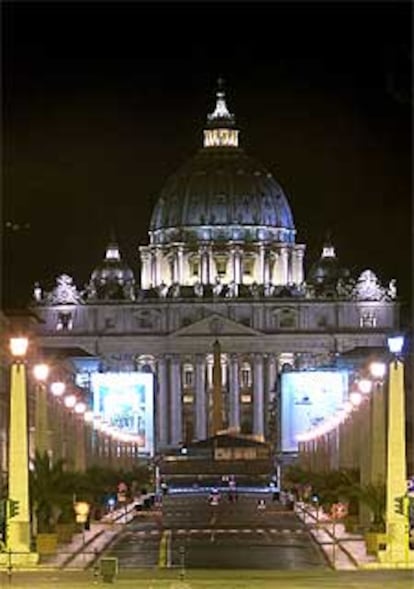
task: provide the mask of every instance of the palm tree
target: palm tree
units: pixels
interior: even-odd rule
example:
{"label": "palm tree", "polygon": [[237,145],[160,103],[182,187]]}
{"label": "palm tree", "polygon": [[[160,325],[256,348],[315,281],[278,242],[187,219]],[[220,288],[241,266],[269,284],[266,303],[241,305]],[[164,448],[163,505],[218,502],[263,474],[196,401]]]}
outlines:
{"label": "palm tree", "polygon": [[53,532],[60,514],[69,508],[73,510],[73,494],[75,486],[75,482],[73,474],[64,470],[64,460],[58,460],[53,464],[46,452],[42,455],[36,452],[35,458],[33,464],[33,470],[30,471],[30,493],[32,504],[32,510],[36,517],[37,521],[37,529],[39,533],[46,533]]}
{"label": "palm tree", "polygon": [[369,508],[372,516],[371,527],[370,525],[371,531],[384,532],[385,530],[385,519],[386,497],[386,489],[385,484],[375,484],[371,483],[364,485],[355,483],[346,491],[350,498],[354,498]]}

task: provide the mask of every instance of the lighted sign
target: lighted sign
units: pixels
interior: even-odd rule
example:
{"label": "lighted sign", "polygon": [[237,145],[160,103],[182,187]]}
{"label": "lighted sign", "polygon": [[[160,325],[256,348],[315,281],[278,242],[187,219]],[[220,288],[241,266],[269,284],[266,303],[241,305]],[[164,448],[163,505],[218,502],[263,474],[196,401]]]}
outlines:
{"label": "lighted sign", "polygon": [[153,378],[152,373],[132,372],[123,372],[117,373],[109,372],[107,373],[92,373],[91,378],[93,397],[94,413],[100,415],[103,420],[124,433],[132,434],[138,438],[139,453],[153,455],[154,447],[154,421]]}
{"label": "lighted sign", "polygon": [[282,451],[288,452],[298,450],[297,436],[304,433],[322,422],[341,408],[348,395],[348,373],[344,371],[303,371],[283,373],[281,381]]}

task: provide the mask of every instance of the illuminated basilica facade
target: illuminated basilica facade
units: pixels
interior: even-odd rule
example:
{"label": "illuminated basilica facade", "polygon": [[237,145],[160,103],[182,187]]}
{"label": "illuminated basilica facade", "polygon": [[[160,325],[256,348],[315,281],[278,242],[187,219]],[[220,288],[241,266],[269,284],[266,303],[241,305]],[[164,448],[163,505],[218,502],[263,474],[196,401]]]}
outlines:
{"label": "illuminated basilica facade", "polygon": [[152,372],[154,377],[155,448],[157,452],[206,438],[215,433],[212,428],[213,396],[213,343],[219,341],[221,364],[222,423],[224,428],[277,443],[281,430],[279,376],[282,370],[302,370],[333,365],[338,355],[351,350],[384,347],[387,334],[399,325],[395,280],[383,286],[369,268],[357,277],[341,267],[332,242],[321,243],[322,252],[305,277],[304,264],[305,244],[297,243],[294,220],[286,194],[270,172],[245,153],[241,146],[234,116],[229,112],[223,90],[218,88],[215,110],[207,117],[202,146],[196,154],[168,179],[161,191],[150,220],[148,244],[139,246],[140,275],[135,275],[124,261],[115,238],[107,247],[103,260],[92,272],[88,284],[80,288],[74,278],[64,274],[58,277],[55,288],[47,292],[37,283],[34,288],[33,306],[42,320],[39,327],[41,343],[46,348],[85,351],[73,359],[78,371],[78,382],[88,387],[92,373]]}

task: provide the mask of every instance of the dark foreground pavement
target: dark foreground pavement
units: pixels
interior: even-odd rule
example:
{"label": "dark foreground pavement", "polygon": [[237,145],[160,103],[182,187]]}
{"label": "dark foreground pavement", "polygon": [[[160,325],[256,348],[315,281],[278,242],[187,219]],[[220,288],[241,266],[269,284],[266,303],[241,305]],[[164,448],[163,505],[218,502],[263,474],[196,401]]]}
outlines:
{"label": "dark foreground pavement", "polygon": [[0,572],[0,588],[27,589],[40,589],[44,587],[50,589],[82,589],[100,587],[144,589],[337,589],[370,589],[386,587],[390,589],[412,589],[414,585],[414,571],[334,571],[326,570],[322,572],[296,571],[261,571],[231,570],[214,571],[200,570],[183,571],[179,569],[169,570],[144,570],[126,571],[120,573],[113,584],[104,583],[100,578],[94,577],[93,571],[79,572],[37,572],[14,573],[10,579],[4,571]]}

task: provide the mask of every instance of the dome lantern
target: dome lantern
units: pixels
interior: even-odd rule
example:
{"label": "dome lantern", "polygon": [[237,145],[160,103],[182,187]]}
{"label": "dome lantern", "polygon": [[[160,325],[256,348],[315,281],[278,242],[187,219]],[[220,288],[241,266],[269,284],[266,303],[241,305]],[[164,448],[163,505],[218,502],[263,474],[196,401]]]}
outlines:
{"label": "dome lantern", "polygon": [[223,85],[223,81],[220,77],[218,80],[218,88],[216,94],[216,106],[214,111],[207,115],[207,127],[204,131],[204,148],[230,147],[234,148],[238,148],[238,138],[239,130],[234,128],[235,122],[234,115],[230,113],[227,107]]}

